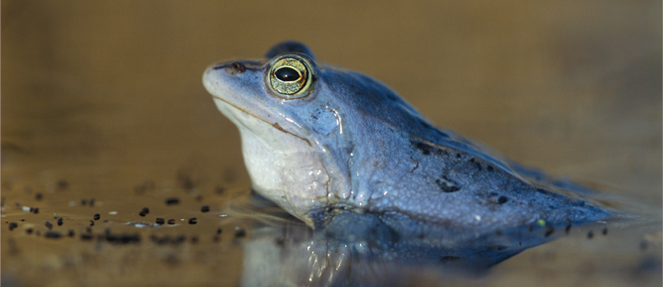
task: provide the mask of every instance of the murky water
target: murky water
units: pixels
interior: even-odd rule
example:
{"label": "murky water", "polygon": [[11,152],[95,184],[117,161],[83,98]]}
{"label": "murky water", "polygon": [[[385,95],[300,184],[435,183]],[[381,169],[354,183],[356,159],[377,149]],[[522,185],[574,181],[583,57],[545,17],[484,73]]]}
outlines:
{"label": "murky water", "polygon": [[[374,6],[367,3],[314,4],[305,2],[263,4],[193,3],[182,7],[173,2],[97,2],[2,1],[2,286],[216,286],[385,285],[439,285],[661,286],[661,6],[655,1],[633,3],[574,1],[551,3],[491,2],[448,2],[429,7],[425,2]],[[600,190],[594,198],[617,209],[639,215],[638,219],[555,231],[547,237],[545,228],[515,231],[462,243],[482,251],[461,255],[452,243],[447,249],[431,251],[422,242],[411,242],[403,249],[368,244],[371,240],[320,236],[272,206],[248,195],[250,183],[241,158],[238,132],[216,109],[199,80],[207,64],[236,57],[260,57],[274,42],[295,38],[308,44],[322,61],[361,71],[387,83],[434,122],[480,142],[517,161],[563,176]],[[522,252],[490,268],[481,268],[511,255],[511,251]]]}

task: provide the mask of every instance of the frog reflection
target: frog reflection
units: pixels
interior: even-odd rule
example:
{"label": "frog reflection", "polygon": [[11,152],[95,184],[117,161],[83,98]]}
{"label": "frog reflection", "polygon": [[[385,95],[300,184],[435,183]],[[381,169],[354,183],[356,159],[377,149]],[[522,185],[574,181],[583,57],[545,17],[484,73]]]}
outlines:
{"label": "frog reflection", "polygon": [[318,230],[326,228],[340,216],[372,218],[400,238],[416,235],[422,238],[437,238],[451,232],[484,234],[541,223],[550,226],[587,223],[608,218],[611,212],[575,193],[565,191],[541,174],[528,170],[488,152],[453,133],[437,129],[411,106],[383,84],[363,74],[317,62],[311,51],[301,43],[286,42],[277,45],[268,51],[264,59],[234,61],[213,65],[203,74],[203,83],[220,111],[237,126],[241,134],[244,159],[252,181],[253,189],[311,227]]}
{"label": "frog reflection", "polygon": [[239,200],[242,206],[232,212],[242,218],[250,218],[256,214],[269,215],[272,220],[250,221],[243,224],[251,226],[250,239],[243,242],[244,258],[241,286],[417,286],[417,279],[427,276],[446,280],[457,277],[472,277],[483,274],[491,267],[529,248],[555,239],[565,234],[563,229],[551,230],[549,226],[536,226],[508,229],[492,234],[477,234],[473,232],[455,232],[436,236],[422,237],[415,234],[402,237],[387,226],[373,213],[342,213],[332,218],[325,228],[314,231],[295,219],[288,220],[283,211],[274,210],[265,199],[254,195],[246,202]]}

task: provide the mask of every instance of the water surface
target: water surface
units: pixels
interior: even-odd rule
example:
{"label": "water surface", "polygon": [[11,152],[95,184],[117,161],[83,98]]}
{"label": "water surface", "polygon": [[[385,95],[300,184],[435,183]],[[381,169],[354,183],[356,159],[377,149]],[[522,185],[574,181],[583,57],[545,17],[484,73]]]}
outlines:
{"label": "water surface", "polygon": [[[163,1],[120,2],[110,1],[55,3],[47,1],[2,1],[2,285],[7,286],[231,286],[318,285],[351,282],[361,285],[439,285],[661,286],[661,4],[655,0],[635,3],[576,1],[550,3],[492,2],[447,2],[430,6],[424,2],[375,6],[355,2],[320,4],[297,2],[264,4],[194,3],[185,6]],[[478,239],[466,244],[487,247],[469,255],[448,242],[444,255],[439,249],[433,262],[426,242],[411,242],[403,249],[382,249],[363,238],[323,237],[269,206],[249,197],[250,183],[241,158],[239,136],[234,126],[217,111],[199,79],[206,66],[220,60],[260,56],[272,45],[287,38],[307,42],[320,60],[370,74],[389,85],[434,122],[488,146],[514,160],[568,178],[599,191],[592,198],[618,210],[640,216],[633,220],[556,230],[547,237],[545,228],[519,230]],[[529,248],[498,264],[519,243]],[[150,210],[144,217],[139,214],[145,206]],[[157,226],[157,216],[167,222]],[[165,203],[175,197],[179,204]]]}

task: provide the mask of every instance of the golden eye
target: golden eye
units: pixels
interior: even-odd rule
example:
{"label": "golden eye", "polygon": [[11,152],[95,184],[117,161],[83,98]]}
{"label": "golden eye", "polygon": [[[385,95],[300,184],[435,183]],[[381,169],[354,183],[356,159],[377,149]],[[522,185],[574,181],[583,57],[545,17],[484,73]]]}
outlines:
{"label": "golden eye", "polygon": [[269,73],[269,82],[273,90],[277,92],[281,96],[287,99],[296,99],[308,95],[307,91],[310,85],[311,77],[307,63],[293,56],[286,56],[274,62]]}

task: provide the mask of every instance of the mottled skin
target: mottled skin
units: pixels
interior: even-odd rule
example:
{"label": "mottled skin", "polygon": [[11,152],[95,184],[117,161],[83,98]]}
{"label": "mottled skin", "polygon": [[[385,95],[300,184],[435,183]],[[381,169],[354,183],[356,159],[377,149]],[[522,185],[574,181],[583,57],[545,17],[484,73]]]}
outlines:
{"label": "mottled skin", "polygon": [[[383,84],[363,74],[316,62],[309,49],[299,43],[287,42],[273,47],[262,61],[234,61],[213,65],[204,73],[203,81],[219,110],[235,124],[241,133],[244,159],[256,191],[314,228],[324,227],[336,214],[347,212],[376,214],[384,223],[402,232],[411,232],[423,224],[455,229],[492,230],[521,226],[542,220],[551,225],[584,223],[607,218],[610,214],[604,209],[569,193],[561,194],[534,183],[509,162],[491,155],[460,137],[435,128],[411,106]],[[312,75],[311,84],[305,96],[295,99],[288,99],[274,90],[267,79],[275,57],[284,53],[309,64]]]}

